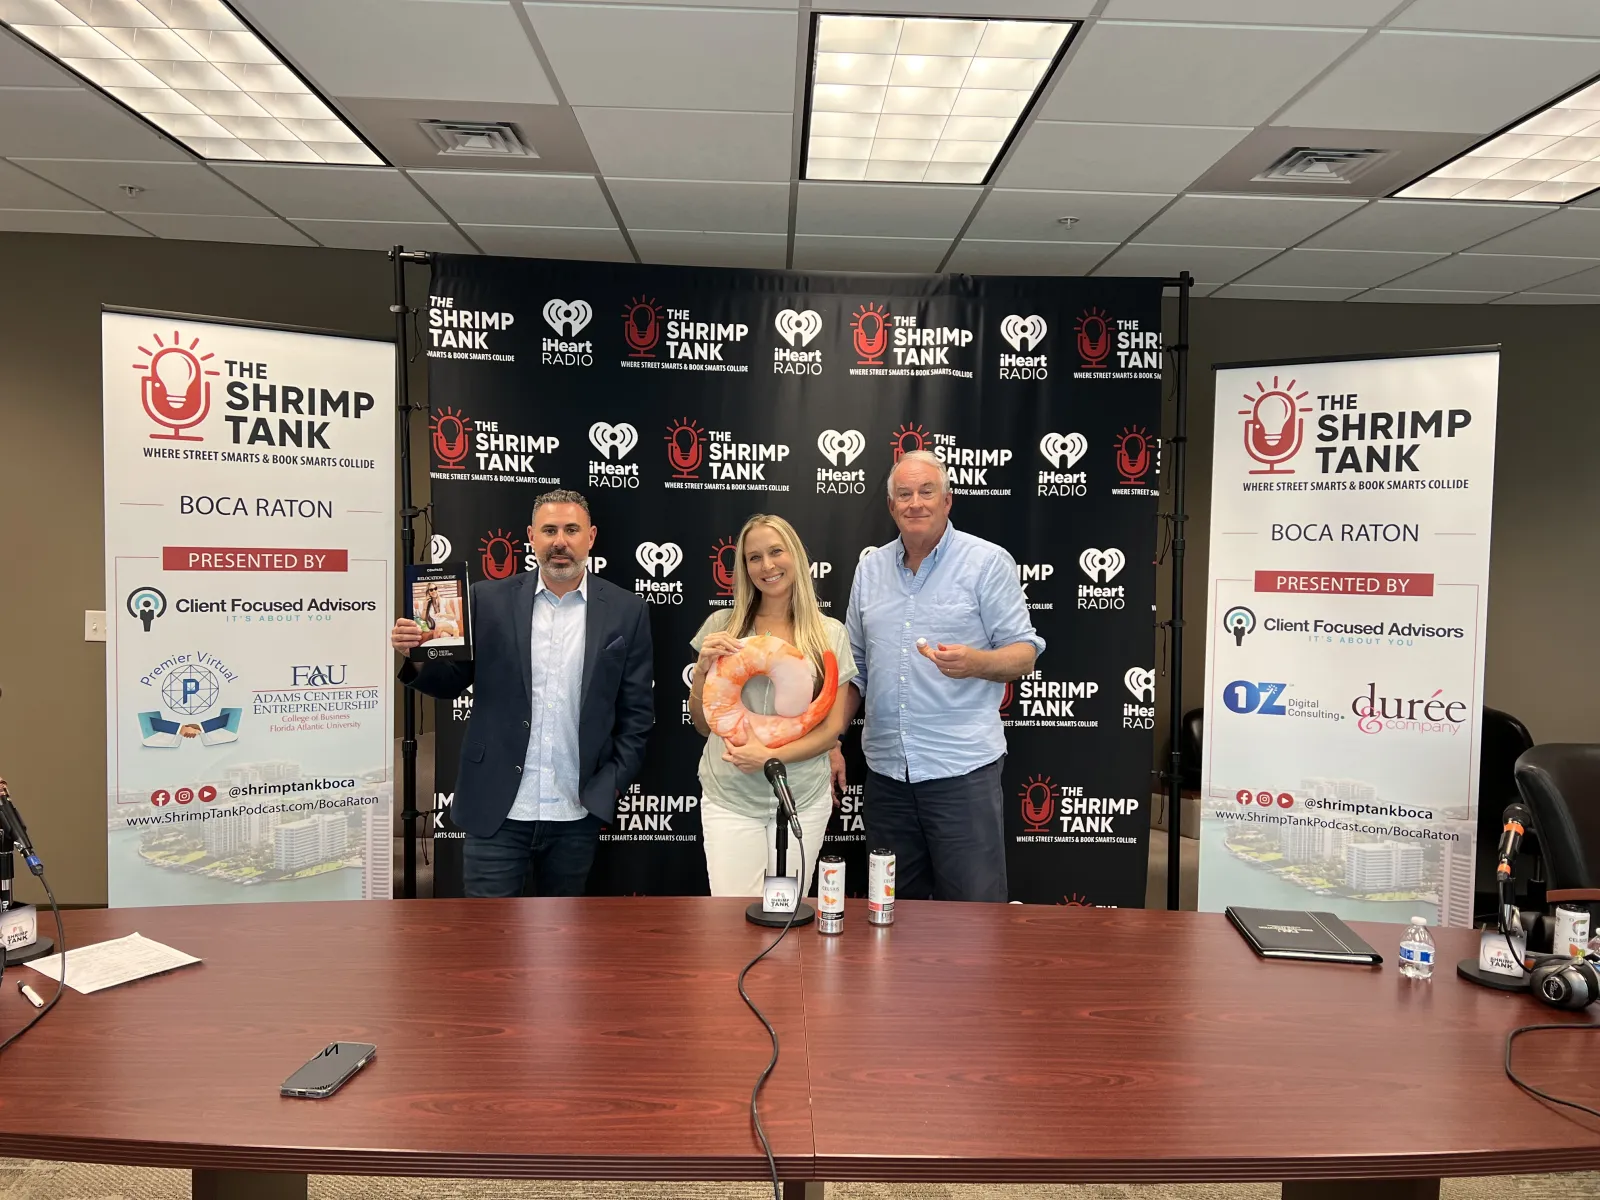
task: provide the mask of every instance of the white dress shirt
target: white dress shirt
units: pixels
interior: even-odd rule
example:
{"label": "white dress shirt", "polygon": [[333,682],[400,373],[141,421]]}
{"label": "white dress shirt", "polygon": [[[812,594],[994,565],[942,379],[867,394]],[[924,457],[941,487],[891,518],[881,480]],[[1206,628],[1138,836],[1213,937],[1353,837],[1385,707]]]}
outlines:
{"label": "white dress shirt", "polygon": [[573,821],[587,815],[579,799],[579,716],[585,647],[588,573],[586,569],[577,588],[559,597],[547,588],[541,572],[537,579],[531,619],[531,702],[530,735],[520,783],[508,819],[523,821]]}

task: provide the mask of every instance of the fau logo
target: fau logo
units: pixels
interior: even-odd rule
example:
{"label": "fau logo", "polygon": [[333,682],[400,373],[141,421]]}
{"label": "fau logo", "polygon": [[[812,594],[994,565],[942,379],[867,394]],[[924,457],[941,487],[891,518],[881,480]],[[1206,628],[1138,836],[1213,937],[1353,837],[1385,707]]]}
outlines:
{"label": "fau logo", "polygon": [[430,419],[431,445],[440,467],[449,470],[458,469],[467,456],[470,448],[473,425],[463,413],[448,406],[437,411]]}

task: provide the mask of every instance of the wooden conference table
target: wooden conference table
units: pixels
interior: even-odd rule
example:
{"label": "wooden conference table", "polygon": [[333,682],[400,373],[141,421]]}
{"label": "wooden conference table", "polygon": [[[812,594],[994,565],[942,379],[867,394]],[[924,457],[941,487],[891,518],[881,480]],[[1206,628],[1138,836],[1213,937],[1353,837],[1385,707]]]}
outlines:
{"label": "wooden conference table", "polygon": [[[1399,927],[1357,926],[1391,961],[1382,969],[1260,961],[1216,914],[905,902],[892,929],[873,928],[853,901],[842,937],[799,928],[751,976],[750,989],[780,1033],[783,1055],[761,1104],[786,1191],[803,1195],[810,1181],[1284,1181],[1287,1197],[1436,1195],[1439,1176],[1600,1169],[1600,1121],[1529,1098],[1503,1077],[1504,1034],[1531,1021],[1589,1022],[1456,980],[1452,964],[1476,945],[1467,931],[1441,931],[1441,967],[1431,985],[1404,981],[1391,963]],[[771,936],[742,921],[743,900],[623,899],[372,902],[70,912],[67,937],[74,946],[136,931],[204,958],[203,965],[85,997],[74,992],[0,1060],[0,1155],[192,1168],[196,1196],[305,1196],[304,1173],[647,1180],[764,1179],[768,1172],[748,1119],[749,1090],[770,1052],[766,1035],[735,992],[736,972]],[[1518,1069],[1554,1093],[1600,1107],[1594,1041],[1562,1031],[1519,1040]],[[278,1083],[331,1040],[376,1042],[377,1060],[328,1101],[282,1099]],[[0,1030],[11,1030],[32,1012],[9,983],[0,996]]]}

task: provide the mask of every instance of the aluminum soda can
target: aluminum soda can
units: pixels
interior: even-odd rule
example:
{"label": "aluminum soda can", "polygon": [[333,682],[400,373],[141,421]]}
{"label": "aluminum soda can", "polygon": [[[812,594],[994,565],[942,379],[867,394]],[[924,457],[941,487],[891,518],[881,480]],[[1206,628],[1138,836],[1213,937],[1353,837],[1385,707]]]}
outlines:
{"label": "aluminum soda can", "polygon": [[867,894],[869,923],[877,925],[889,925],[894,922],[895,880],[895,855],[887,849],[875,849],[869,856],[869,873]]}
{"label": "aluminum soda can", "polygon": [[819,859],[818,892],[818,933],[837,934],[843,932],[845,888],[845,863],[839,855],[828,855]]}
{"label": "aluminum soda can", "polygon": [[1554,954],[1581,957],[1587,952],[1590,932],[1590,919],[1588,909],[1560,903],[1555,909],[1555,929],[1552,948]]}

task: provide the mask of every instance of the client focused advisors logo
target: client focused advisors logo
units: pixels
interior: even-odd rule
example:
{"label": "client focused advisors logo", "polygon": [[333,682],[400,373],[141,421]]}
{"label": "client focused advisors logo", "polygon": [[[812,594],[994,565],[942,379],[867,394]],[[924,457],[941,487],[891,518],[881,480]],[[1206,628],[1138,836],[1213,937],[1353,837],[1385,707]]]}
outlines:
{"label": "client focused advisors logo", "polygon": [[600,458],[588,463],[589,487],[635,489],[639,487],[639,464],[621,462],[635,447],[639,439],[638,428],[627,422],[612,424],[598,420],[589,427],[588,438]]}
{"label": "client focused advisors logo", "polygon": [[1052,469],[1038,471],[1036,487],[1038,496],[1066,496],[1081,497],[1087,495],[1087,472],[1075,472],[1071,470],[1088,452],[1088,440],[1083,434],[1076,432],[1065,433],[1049,432],[1042,437],[1038,447],[1040,453]]}
{"label": "client focused advisors logo", "polygon": [[442,534],[435,533],[430,537],[429,546],[429,562],[433,565],[439,565],[450,561],[453,551],[453,547],[449,538]]}
{"label": "client focused advisors logo", "polygon": [[1297,403],[1308,395],[1307,391],[1294,392],[1296,379],[1280,387],[1279,377],[1274,375],[1271,388],[1265,388],[1258,380],[1255,395],[1245,393],[1243,397],[1250,407],[1237,411],[1246,418],[1243,428],[1244,446],[1248,456],[1263,466],[1248,472],[1253,475],[1294,474],[1294,470],[1283,465],[1296,457],[1304,443],[1304,419],[1299,414],[1313,411],[1309,406],[1301,406]]}
{"label": "client focused advisors logo", "polygon": [[647,541],[637,544],[634,558],[647,577],[635,579],[634,590],[649,603],[678,606],[683,604],[683,581],[668,579],[683,561],[683,552],[679,545],[671,542],[659,543]]}
{"label": "client focused advisors logo", "polygon": [[577,341],[578,336],[593,318],[593,309],[583,300],[569,301],[551,298],[541,310],[544,320],[557,336],[542,338],[541,363],[547,366],[588,367],[594,364],[594,345],[592,340]]}
{"label": "client focused advisors logo", "polygon": [[1122,725],[1124,729],[1153,730],[1156,712],[1154,702],[1155,674],[1153,669],[1135,666],[1128,669],[1123,676],[1124,686],[1136,703],[1124,703]]}
{"label": "client focused advisors logo", "polygon": [[1357,719],[1357,728],[1368,735],[1386,732],[1457,735],[1466,727],[1469,709],[1465,701],[1445,699],[1443,689],[1436,689],[1427,696],[1380,695],[1373,681],[1366,691],[1357,695],[1352,702],[1351,710]]}
{"label": "client focused advisors logo", "polygon": [[1019,793],[1021,813],[1027,832],[1037,834],[1048,833],[1051,820],[1054,815],[1056,806],[1056,791],[1049,776],[1034,775],[1026,780]]}
{"label": "client focused advisors logo", "polygon": [[520,565],[519,555],[516,546],[517,534],[497,528],[489,531],[479,540],[480,566],[485,579],[498,580],[506,579],[517,573]]}
{"label": "client focused advisors logo", "polygon": [[633,297],[623,309],[624,339],[629,349],[629,357],[636,359],[653,359],[655,349],[661,340],[664,318],[663,308],[653,298]]}
{"label": "client focused advisors logo", "polygon": [[1088,547],[1078,557],[1079,568],[1094,582],[1088,584],[1080,584],[1078,588],[1078,609],[1083,610],[1122,610],[1126,603],[1125,588],[1121,585],[1111,585],[1110,581],[1120,573],[1127,561],[1121,549],[1111,548],[1103,550]]}
{"label": "client focused advisors logo", "polygon": [[784,347],[774,347],[773,357],[774,373],[782,375],[820,375],[822,371],[822,349],[806,349],[822,330],[823,322],[820,314],[813,310],[783,309],[776,314],[774,324],[776,331],[788,345]]}
{"label": "client focused advisors logo", "polygon": [[850,323],[853,347],[858,356],[858,366],[881,366],[889,344],[889,330],[894,319],[883,306],[869,302],[859,306]]}
{"label": "client focused advisors logo", "polygon": [[139,587],[130,592],[126,599],[126,608],[130,615],[141,622],[143,631],[147,633],[151,631],[153,621],[163,615],[167,610],[167,600],[161,591],[152,587]]}
{"label": "client focused advisors logo", "polygon": [[1255,630],[1257,622],[1253,610],[1244,606],[1233,606],[1223,614],[1222,627],[1225,631],[1233,636],[1237,646],[1242,646],[1244,638]]}
{"label": "client focused advisors logo", "polygon": [[471,448],[472,421],[462,412],[449,406],[436,411],[429,419],[432,449],[440,469],[447,470],[459,469],[468,456]]}
{"label": "client focused advisors logo", "polygon": [[853,429],[843,430],[825,429],[818,436],[816,443],[819,452],[830,465],[816,470],[816,493],[821,494],[840,494],[859,495],[865,493],[865,468],[848,469],[864,453],[867,443],[863,433]]}
{"label": "client focused advisors logo", "polygon": [[154,350],[142,345],[138,349],[149,358],[132,366],[140,373],[140,391],[143,408],[152,421],[164,431],[149,434],[150,439],[204,442],[204,437],[183,432],[202,423],[210,411],[211,399],[208,376],[219,376],[221,372],[203,365],[215,356],[210,352],[198,354],[199,338],[191,338],[187,346],[181,345],[181,332],[174,329],[170,345],[157,332],[148,337],[159,348]]}
{"label": "client focused advisors logo", "polygon": [[1154,440],[1148,430],[1141,426],[1124,427],[1114,441],[1114,464],[1119,476],[1118,484],[1112,490],[1113,495],[1139,495],[1154,496],[1158,491],[1146,481],[1151,469],[1157,465]]}
{"label": "client focused advisors logo", "polygon": [[1003,353],[999,356],[999,380],[1041,381],[1048,377],[1048,357],[1038,351],[1048,331],[1048,326],[1044,318],[1037,315],[1023,316],[1012,314],[1001,320],[1000,331],[1002,336],[1015,352],[1011,354]]}

